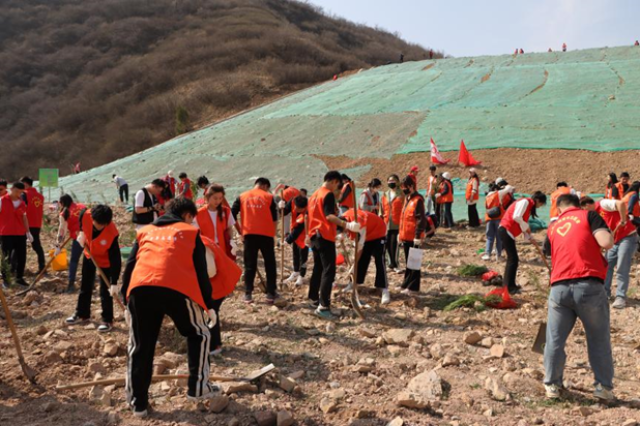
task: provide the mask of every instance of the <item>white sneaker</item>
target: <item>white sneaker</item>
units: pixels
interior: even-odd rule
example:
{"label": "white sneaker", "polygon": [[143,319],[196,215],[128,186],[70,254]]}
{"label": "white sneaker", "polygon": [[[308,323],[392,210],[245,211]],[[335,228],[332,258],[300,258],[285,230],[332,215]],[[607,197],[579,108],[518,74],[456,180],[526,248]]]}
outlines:
{"label": "white sneaker", "polygon": [[140,411],[136,411],[134,408],[133,410],[133,414],[135,417],[142,418],[146,418],[148,415],[148,411],[147,409]]}
{"label": "white sneaker", "polygon": [[187,394],[187,400],[194,402],[210,399],[215,396],[219,395],[222,392],[219,386],[211,383],[207,385],[207,389],[204,391],[202,395],[198,396],[194,396]]}
{"label": "white sneaker", "polygon": [[400,274],[404,273],[403,271],[398,268],[396,268],[393,270],[396,274]]}
{"label": "white sneaker", "polygon": [[384,305],[389,304],[390,302],[390,294],[388,289],[383,289],[382,291],[381,304]]}
{"label": "white sneaker", "polygon": [[353,291],[353,284],[351,282],[341,291],[344,293],[348,293]]}
{"label": "white sneaker", "polygon": [[544,385],[545,389],[546,397],[549,399],[556,399],[560,398],[560,387],[554,384],[550,385]]}
{"label": "white sneaker", "polygon": [[295,284],[297,286],[303,286],[305,284],[304,277],[300,276],[298,276],[296,281]]}
{"label": "white sneaker", "polygon": [[484,254],[481,258],[483,261],[487,261],[491,260],[491,256],[489,254]]}
{"label": "white sneaker", "polygon": [[601,400],[606,401],[611,401],[615,400],[615,397],[612,391],[603,387],[601,384],[597,384],[595,387],[594,393],[594,397]]}
{"label": "white sneaker", "polygon": [[626,306],[626,300],[622,297],[616,297],[614,303],[612,304],[612,308],[619,309],[624,309]]}
{"label": "white sneaker", "polygon": [[283,281],[286,283],[290,283],[297,279],[298,278],[300,274],[297,272],[293,272],[288,278]]}

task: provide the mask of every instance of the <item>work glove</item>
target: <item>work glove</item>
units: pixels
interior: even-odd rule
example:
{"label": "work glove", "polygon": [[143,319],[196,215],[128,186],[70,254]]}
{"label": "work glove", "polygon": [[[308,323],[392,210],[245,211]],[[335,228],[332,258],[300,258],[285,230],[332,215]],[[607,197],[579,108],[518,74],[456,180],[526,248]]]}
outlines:
{"label": "work glove", "polygon": [[208,278],[212,278],[216,276],[217,270],[216,266],[213,252],[207,247],[206,250],[206,258],[207,268]]}
{"label": "work glove", "polygon": [[54,251],[54,257],[57,257],[61,252],[61,248],[59,244],[56,244]]}
{"label": "work glove", "polygon": [[81,231],[81,232],[78,233],[76,240],[81,247],[83,248],[85,247],[86,239],[85,233]]}
{"label": "work glove", "polygon": [[27,232],[26,237],[29,243],[32,244],[34,240],[34,239],[31,233],[29,232]]}
{"label": "work glove", "polygon": [[278,204],[278,208],[282,210],[286,207],[286,202],[284,200],[280,200]]}
{"label": "work glove", "polygon": [[360,225],[358,222],[354,221],[355,222],[348,222],[346,226],[346,229],[351,232],[358,233],[360,230]]}
{"label": "work glove", "polygon": [[231,254],[234,256],[236,255],[238,247],[237,243],[233,240],[230,241],[231,250]]}
{"label": "work glove", "polygon": [[109,291],[110,295],[114,298],[120,297],[119,296],[119,289],[117,284],[111,284]]}
{"label": "work glove", "polygon": [[214,309],[209,309],[208,308],[207,313],[211,321],[210,327],[212,327],[216,325],[217,321],[217,315]]}
{"label": "work glove", "polygon": [[414,247],[417,248],[421,247],[423,243],[423,240],[421,239],[414,239],[413,242]]}
{"label": "work glove", "polygon": [[336,235],[336,240],[337,242],[341,242],[344,238],[344,235],[341,233],[340,233]]}

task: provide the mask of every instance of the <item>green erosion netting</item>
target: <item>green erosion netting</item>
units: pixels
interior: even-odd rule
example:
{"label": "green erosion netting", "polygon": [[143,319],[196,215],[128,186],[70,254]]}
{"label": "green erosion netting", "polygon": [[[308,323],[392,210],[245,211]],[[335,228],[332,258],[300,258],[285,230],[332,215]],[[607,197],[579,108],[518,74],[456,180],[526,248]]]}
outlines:
{"label": "green erosion netting", "polygon": [[[192,179],[203,174],[227,187],[231,196],[249,187],[256,176],[267,176],[274,182],[288,182],[311,190],[317,187],[327,169],[318,156],[345,156],[353,158],[390,158],[393,154],[429,151],[429,140],[432,136],[442,151],[457,150],[463,138],[470,150],[510,147],[549,149],[579,149],[609,151],[640,148],[640,47],[620,47],[567,52],[452,59],[395,64],[364,71],[310,88],[212,126],[179,137],[140,153],[62,180],[63,189],[86,201],[114,201],[116,193],[110,178],[114,172],[128,180],[132,191],[169,170],[188,173]],[[350,173],[357,179],[367,168],[358,168]]]}

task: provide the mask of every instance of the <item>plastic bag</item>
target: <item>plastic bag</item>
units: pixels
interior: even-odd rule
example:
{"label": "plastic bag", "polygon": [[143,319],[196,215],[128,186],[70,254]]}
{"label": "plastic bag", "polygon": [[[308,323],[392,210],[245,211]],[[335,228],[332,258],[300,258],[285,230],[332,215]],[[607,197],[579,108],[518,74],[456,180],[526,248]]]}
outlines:
{"label": "plastic bag", "polygon": [[510,296],[509,292],[507,287],[501,287],[493,290],[486,295],[485,298],[492,296],[499,296],[501,299],[501,301],[496,303],[486,303],[486,305],[492,308],[497,309],[516,309],[518,305]]}
{"label": "plastic bag", "polygon": [[[64,271],[68,269],[67,253],[66,249],[62,249],[60,253],[54,259],[51,265],[53,271]],[[55,251],[50,249],[49,257],[53,258]]]}
{"label": "plastic bag", "polygon": [[422,259],[424,254],[424,250],[413,247],[409,248],[409,254],[407,260],[407,269],[414,270],[418,271],[421,270],[422,263]]}

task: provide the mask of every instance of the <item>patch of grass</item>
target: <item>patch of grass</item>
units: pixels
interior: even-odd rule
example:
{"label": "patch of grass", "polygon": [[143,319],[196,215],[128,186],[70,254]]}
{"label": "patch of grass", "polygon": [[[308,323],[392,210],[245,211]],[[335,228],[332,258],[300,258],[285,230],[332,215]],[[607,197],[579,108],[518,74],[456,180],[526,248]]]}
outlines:
{"label": "patch of grass", "polygon": [[429,299],[426,303],[428,307],[434,310],[438,310],[442,311],[447,306],[459,298],[459,296],[455,295],[447,294],[445,293]]}
{"label": "patch of grass", "polygon": [[[442,309],[446,312],[456,309],[464,307],[475,308],[478,312],[482,311],[486,309],[486,305],[491,304],[496,304],[501,302],[501,297],[493,295],[488,297],[486,297],[475,295],[466,295],[456,299]],[[476,302],[481,302],[482,305],[476,306]]]}
{"label": "patch of grass", "polygon": [[462,277],[478,277],[489,271],[487,267],[483,265],[478,265],[468,264],[470,265],[465,265],[457,269],[458,275]]}

